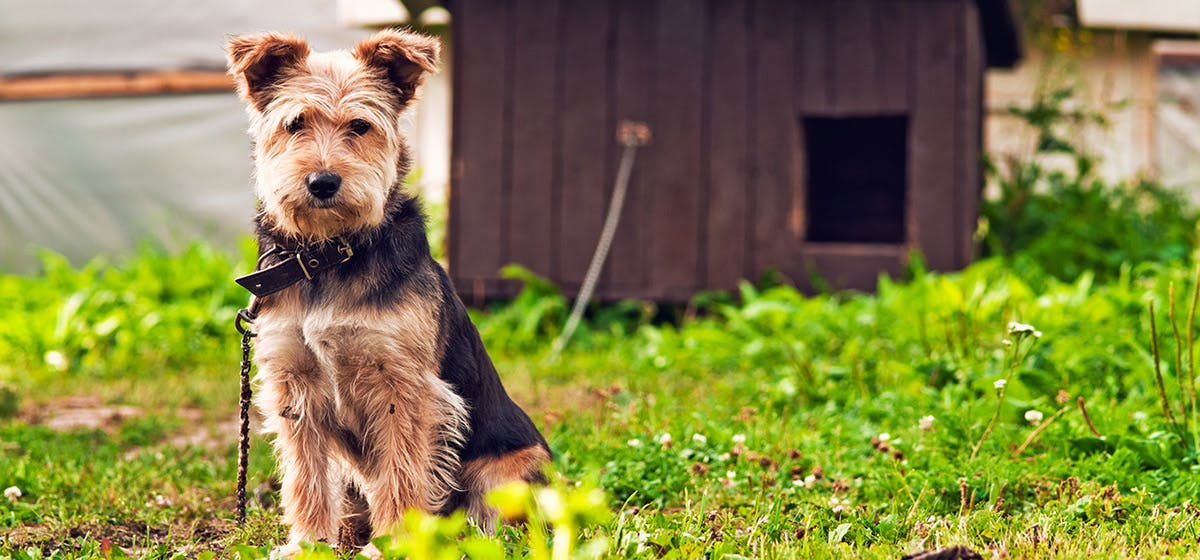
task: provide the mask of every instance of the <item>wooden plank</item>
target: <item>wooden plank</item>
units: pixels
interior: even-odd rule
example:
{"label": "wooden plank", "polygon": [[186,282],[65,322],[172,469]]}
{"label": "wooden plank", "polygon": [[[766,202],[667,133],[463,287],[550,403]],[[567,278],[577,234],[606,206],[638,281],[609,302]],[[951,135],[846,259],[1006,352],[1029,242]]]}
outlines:
{"label": "wooden plank", "polygon": [[964,7],[961,25],[963,31],[964,51],[959,105],[960,117],[957,129],[961,135],[956,144],[961,152],[958,158],[961,168],[958,188],[960,192],[959,207],[961,217],[957,237],[959,244],[957,267],[965,267],[974,259],[975,253],[974,231],[978,220],[979,200],[983,186],[983,174],[981,156],[983,145],[984,75],[986,67],[986,58],[977,4],[969,1]]}
{"label": "wooden plank", "polygon": [[[832,5],[834,17],[829,43],[832,47],[832,98],[828,101],[832,111],[841,114],[878,113],[885,93],[879,89],[878,78],[879,63],[876,58],[876,44],[881,38],[872,32],[872,17],[876,5],[868,0],[847,0]],[[801,35],[807,34],[809,30],[800,30]],[[806,17],[804,21],[812,21]]]}
{"label": "wooden plank", "polygon": [[961,54],[962,2],[928,1],[915,6],[923,16],[914,21],[914,70],[911,75],[914,106],[910,123],[910,141],[911,165],[909,169],[910,208],[909,223],[910,238],[923,253],[930,268],[936,270],[951,270],[957,262],[958,241],[959,201],[956,124],[958,120],[958,93],[962,79],[958,69],[958,58]]}
{"label": "wooden plank", "polygon": [[652,196],[652,284],[654,293],[675,294],[691,291],[698,287],[697,277],[700,249],[701,201],[702,103],[706,5],[692,0],[661,0],[655,20],[656,36],[655,123],[654,185]]}
{"label": "wooden plank", "polygon": [[910,106],[909,77],[912,65],[912,27],[915,17],[912,13],[912,4],[907,2],[897,2],[890,0],[876,0],[873,5],[873,36],[878,37],[874,44],[876,61],[877,88],[881,95],[877,98],[878,110],[883,113],[906,113]]}
{"label": "wooden plank", "polygon": [[[846,244],[820,244],[806,247],[805,257],[808,270],[831,288],[841,290],[845,289],[871,292],[876,289],[879,274],[885,274],[896,278],[902,274],[907,258],[906,248],[895,245]],[[805,291],[812,292],[817,288],[808,276],[797,281],[798,285]]]}
{"label": "wooden plank", "polygon": [[[631,120],[646,122],[651,125],[651,103],[653,80],[653,59],[647,54],[653,52],[654,5],[644,0],[615,0],[615,41],[611,55],[613,59],[612,76],[609,82],[614,121]],[[606,299],[628,296],[646,288],[649,277],[648,248],[650,244],[648,174],[657,142],[652,141],[650,145],[639,149],[627,189],[626,198],[606,269],[601,293]],[[616,161],[610,163],[610,178],[615,177]]]}
{"label": "wooden plank", "polygon": [[705,229],[706,265],[704,289],[732,289],[750,272],[745,269],[747,236],[747,203],[749,168],[747,143],[749,136],[749,109],[748,86],[751,77],[748,64],[749,54],[748,3],[716,1],[711,5],[711,37],[719,37],[719,45],[710,44],[711,62],[706,72],[709,106],[706,114],[709,143],[706,149],[709,178],[707,201],[707,225]]}
{"label": "wooden plank", "polygon": [[800,126],[795,93],[801,89],[805,81],[805,66],[797,62],[797,51],[802,47],[798,40],[802,38],[794,32],[799,19],[805,17],[807,12],[795,9],[795,4],[785,0],[762,0],[754,4],[754,25],[755,48],[752,58],[753,70],[753,160],[754,178],[752,192],[754,209],[753,252],[753,277],[757,277],[771,267],[792,278],[803,276],[802,264],[798,254],[800,235],[803,230],[802,197],[798,196],[800,155],[799,136]]}
{"label": "wooden plank", "polygon": [[556,112],[557,100],[559,20],[560,0],[516,0],[515,5],[512,86],[511,157],[512,173],[509,207],[508,261],[519,264],[540,275],[549,277],[553,274],[551,257],[555,238],[553,212],[557,134]]}
{"label": "wooden plank", "polygon": [[[839,23],[835,15],[841,14],[841,4],[835,4],[825,0],[804,0],[795,10],[795,22],[797,49],[795,53],[797,108],[801,112],[825,114],[834,109],[838,94],[834,58],[838,45],[833,43],[834,26]],[[794,19],[789,13],[778,13],[779,20]],[[762,17],[771,18],[770,14],[762,14]],[[781,68],[793,67],[789,64]],[[785,20],[777,23],[784,24]]]}
{"label": "wooden plank", "polygon": [[[508,57],[510,44],[508,40],[509,4],[496,2],[463,0],[455,3],[455,31],[453,35],[455,58],[455,96],[453,108],[452,139],[453,144],[450,225],[448,229],[449,265],[453,277],[459,288],[470,293],[485,280],[496,278],[505,257],[504,235],[500,210],[505,179],[505,143],[510,140],[504,129],[506,91],[509,86]],[[482,299],[486,294],[472,293],[472,299]]]}
{"label": "wooden plank", "polygon": [[148,70],[144,71],[114,72],[63,73],[39,75],[14,75],[0,76],[0,100],[5,101],[130,96],[176,94],[233,91],[233,82],[224,70]]}
{"label": "wooden plank", "polygon": [[558,216],[558,269],[554,275],[566,293],[575,293],[582,282],[599,237],[607,204],[606,170],[610,157],[614,134],[609,128],[606,97],[608,72],[609,6],[607,2],[564,2],[562,55],[564,59],[561,121],[561,177]]}

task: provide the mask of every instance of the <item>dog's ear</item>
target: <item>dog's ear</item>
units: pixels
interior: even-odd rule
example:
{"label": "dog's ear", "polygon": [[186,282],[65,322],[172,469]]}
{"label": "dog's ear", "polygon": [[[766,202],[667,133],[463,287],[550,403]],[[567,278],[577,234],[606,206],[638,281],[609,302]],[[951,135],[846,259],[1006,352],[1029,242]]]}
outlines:
{"label": "dog's ear", "polygon": [[416,90],[421,84],[424,74],[436,72],[439,58],[440,42],[433,37],[405,30],[385,29],[359,43],[354,51],[354,55],[364,66],[383,69],[388,79],[397,89],[402,103],[406,104],[414,97]]}
{"label": "dog's ear", "polygon": [[264,111],[270,102],[273,87],[286,72],[300,66],[307,58],[311,50],[306,41],[291,35],[272,33],[268,34],[235,36],[227,42],[226,49],[229,72],[234,77],[240,96],[260,111]]}

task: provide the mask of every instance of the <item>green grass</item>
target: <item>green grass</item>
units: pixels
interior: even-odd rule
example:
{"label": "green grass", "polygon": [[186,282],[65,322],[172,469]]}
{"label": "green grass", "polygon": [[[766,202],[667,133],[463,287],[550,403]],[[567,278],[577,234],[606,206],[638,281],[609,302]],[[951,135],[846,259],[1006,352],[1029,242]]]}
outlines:
{"label": "green grass", "polygon": [[[877,295],[802,295],[787,287],[743,287],[739,294],[707,294],[683,311],[679,323],[653,323],[659,313],[646,303],[628,303],[597,309],[558,363],[544,360],[568,307],[550,286],[529,277],[529,290],[515,301],[474,316],[511,392],[552,442],[559,479],[602,488],[610,516],[583,514],[573,534],[615,557],[896,557],[912,551],[960,544],[1013,557],[1193,557],[1200,554],[1197,530],[1196,420],[1187,406],[1168,424],[1156,389],[1146,302],[1166,310],[1169,284],[1188,294],[1193,273],[1177,265],[1126,266],[1102,284],[1086,273],[1069,283],[1041,273],[1020,278],[1006,262],[995,258],[949,276],[914,270],[906,282],[881,281]],[[117,266],[98,262],[76,270],[52,256],[39,277],[0,276],[0,487],[19,487],[21,498],[0,501],[0,558],[184,557],[263,554],[284,535],[268,483],[274,469],[267,440],[257,436],[252,447],[251,488],[262,487],[244,528],[232,522],[238,349],[231,318],[244,296],[230,279],[249,263],[199,245],[171,257],[149,247]],[[465,529],[448,521],[413,530],[409,540],[472,548],[471,558],[534,553],[541,541],[511,528],[507,540],[456,540]],[[80,404],[133,407],[139,414],[103,419],[98,427],[61,432],[46,427],[49,419]],[[1158,325],[1167,398],[1177,407],[1193,375],[1176,371],[1174,336],[1162,312]],[[1036,429],[1025,413],[1037,409],[1050,424],[1017,454]],[[1009,321],[1035,325],[1041,338],[1008,333]],[[1093,434],[1076,402],[1082,396],[1099,437]],[[1180,322],[1188,316],[1186,296],[1175,303]],[[1002,403],[995,381],[1007,380]]]}

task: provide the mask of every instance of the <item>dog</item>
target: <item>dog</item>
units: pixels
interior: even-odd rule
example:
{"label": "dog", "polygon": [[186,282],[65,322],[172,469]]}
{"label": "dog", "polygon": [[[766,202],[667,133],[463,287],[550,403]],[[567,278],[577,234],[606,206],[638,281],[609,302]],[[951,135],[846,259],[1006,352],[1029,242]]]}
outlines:
{"label": "dog", "polygon": [[323,541],[339,546],[362,546],[368,537],[386,533],[409,508],[443,515],[462,508],[483,530],[493,530],[498,516],[483,500],[489,490],[508,481],[544,482],[541,468],[551,459],[549,445],[525,412],[509,398],[477,332],[443,268],[431,257],[422,210],[416,198],[403,190],[402,182],[413,164],[399,123],[427,73],[436,72],[440,45],[435,38],[406,30],[383,30],[347,50],[314,53],[304,39],[276,33],[232,37],[225,46],[229,68],[249,117],[255,164],[254,190],[260,206],[256,221],[260,271],[240,281],[257,296],[256,405],[264,418],[264,431],[272,433],[281,476],[281,503],[290,538],[275,556],[294,554],[302,541]]}

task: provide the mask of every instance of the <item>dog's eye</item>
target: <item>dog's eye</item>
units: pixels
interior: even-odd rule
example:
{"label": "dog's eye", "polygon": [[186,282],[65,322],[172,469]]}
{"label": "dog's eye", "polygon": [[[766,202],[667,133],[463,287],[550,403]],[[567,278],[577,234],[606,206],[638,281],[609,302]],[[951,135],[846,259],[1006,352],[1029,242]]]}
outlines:
{"label": "dog's eye", "polygon": [[305,125],[304,121],[303,116],[298,116],[285,124],[285,130],[291,134],[295,134],[299,132],[303,129]]}
{"label": "dog's eye", "polygon": [[362,136],[371,130],[371,124],[364,120],[360,119],[355,119],[349,122],[349,128],[352,135],[357,136]]}

